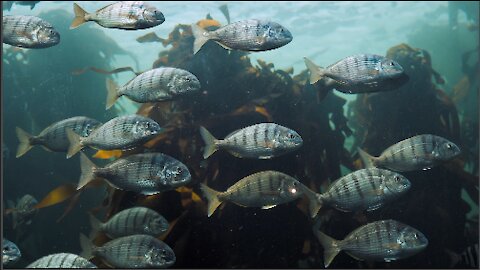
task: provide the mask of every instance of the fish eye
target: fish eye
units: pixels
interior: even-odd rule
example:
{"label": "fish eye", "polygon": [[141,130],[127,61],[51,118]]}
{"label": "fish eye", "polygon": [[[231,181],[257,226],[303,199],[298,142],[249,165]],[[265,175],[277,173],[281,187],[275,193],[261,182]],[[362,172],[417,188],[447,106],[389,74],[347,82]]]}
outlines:
{"label": "fish eye", "polygon": [[390,61],[392,62],[389,62],[390,67],[391,66],[394,66],[395,65],[394,62]]}
{"label": "fish eye", "polygon": [[448,143],[446,145],[447,149],[451,149],[452,148],[452,144]]}
{"label": "fish eye", "polygon": [[176,170],[177,173],[182,173],[183,169],[181,167],[177,167]]}
{"label": "fish eye", "polygon": [[395,176],[394,179],[397,183],[398,182],[401,180],[399,176]]}
{"label": "fish eye", "polygon": [[8,251],[6,252],[10,251],[10,247],[8,246],[7,246],[3,248],[3,251]]}
{"label": "fish eye", "polygon": [[296,137],[293,133],[289,133],[287,136],[289,137],[287,138],[294,139]]}

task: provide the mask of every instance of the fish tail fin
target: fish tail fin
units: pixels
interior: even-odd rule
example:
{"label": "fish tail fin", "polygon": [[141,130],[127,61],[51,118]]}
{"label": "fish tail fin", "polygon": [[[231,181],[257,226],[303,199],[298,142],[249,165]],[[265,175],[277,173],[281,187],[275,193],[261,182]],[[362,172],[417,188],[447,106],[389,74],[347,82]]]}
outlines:
{"label": "fish tail fin", "polygon": [[321,201],[315,192],[309,188],[303,185],[301,185],[304,194],[305,194],[309,201],[309,211],[312,218],[313,218],[316,216],[322,205]]}
{"label": "fish tail fin", "polygon": [[336,240],[320,231],[316,230],[314,232],[324,249],[324,265],[326,269],[341,250],[338,246],[338,240]]}
{"label": "fish tail fin", "polygon": [[208,217],[210,217],[222,202],[219,200],[218,195],[220,192],[214,190],[202,183],[200,187],[205,197],[207,198],[208,202]]}
{"label": "fish tail fin", "polygon": [[89,216],[90,226],[91,224],[92,229],[88,237],[91,241],[95,236],[101,229],[102,224],[100,220],[97,219],[94,215],[90,213]]}
{"label": "fish tail fin", "polygon": [[90,240],[87,236],[81,233],[80,234],[80,242],[81,250],[80,256],[87,259],[91,259],[93,256],[93,245]]}
{"label": "fish tail fin", "polygon": [[32,148],[33,146],[31,143],[31,139],[33,136],[22,129],[18,127],[16,127],[16,134],[20,143],[17,149],[16,158],[18,158],[22,156]]}
{"label": "fish tail fin", "polygon": [[81,140],[81,136],[75,133],[72,129],[68,128],[66,130],[66,134],[70,144],[68,150],[67,155],[67,159],[73,156],[74,155],[83,148],[82,142]]}
{"label": "fish tail fin", "polygon": [[310,84],[313,84],[321,79],[324,75],[324,70],[315,64],[309,59],[305,57],[304,56],[304,60],[307,67],[310,72]]}
{"label": "fish tail fin", "polygon": [[200,133],[206,145],[205,146],[203,157],[206,159],[218,150],[218,147],[216,143],[217,140],[205,127],[201,126],[200,129]]}
{"label": "fish tail fin", "polygon": [[81,174],[80,179],[77,187],[77,191],[83,187],[91,181],[95,179],[95,174],[94,170],[97,166],[91,161],[88,158],[84,153],[80,153],[80,158]]}
{"label": "fish tail fin", "polygon": [[461,256],[453,251],[447,248],[444,249],[444,250],[447,254],[450,260],[449,267],[450,268],[452,268],[461,261]]}
{"label": "fish tail fin", "polygon": [[118,93],[118,87],[115,83],[114,81],[109,78],[108,78],[106,82],[107,82],[107,92],[106,109],[108,109],[114,105],[119,96]]}
{"label": "fish tail fin", "polygon": [[88,13],[76,3],[73,3],[75,17],[70,26],[70,29],[72,29],[76,28],[86,22],[88,21],[85,18],[85,17]]}
{"label": "fish tail fin", "polygon": [[205,33],[209,33],[208,32],[197,25],[196,24],[192,24],[191,29],[192,27],[192,31],[194,38],[194,42],[193,51],[195,55],[200,49],[209,39],[208,35]]}
{"label": "fish tail fin", "polygon": [[357,148],[359,154],[361,158],[363,163],[364,163],[364,167],[367,168],[375,167],[375,157],[372,156],[360,148]]}

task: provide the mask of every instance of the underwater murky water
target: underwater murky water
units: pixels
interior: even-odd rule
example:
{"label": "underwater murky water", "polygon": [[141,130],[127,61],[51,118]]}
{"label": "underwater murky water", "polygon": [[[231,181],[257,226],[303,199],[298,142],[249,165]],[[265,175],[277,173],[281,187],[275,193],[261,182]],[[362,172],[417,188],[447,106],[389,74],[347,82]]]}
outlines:
{"label": "underwater murky water", "polygon": [[[94,1],[74,3],[66,1],[4,1],[2,35],[2,153],[3,237],[15,243],[4,242],[2,261],[5,268],[79,266],[132,268],[478,268],[479,76],[479,2],[220,2],[152,2],[148,4]],[[43,256],[62,253],[37,262]]]}

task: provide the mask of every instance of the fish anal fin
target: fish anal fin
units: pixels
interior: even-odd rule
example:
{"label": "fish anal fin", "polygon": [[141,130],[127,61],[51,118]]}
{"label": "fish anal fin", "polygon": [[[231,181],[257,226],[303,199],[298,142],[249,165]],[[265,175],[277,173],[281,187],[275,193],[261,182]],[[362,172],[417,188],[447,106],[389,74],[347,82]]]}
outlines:
{"label": "fish anal fin", "polygon": [[215,41],[215,42],[225,49],[230,50],[232,50],[232,48],[228,47],[228,46],[223,44],[218,41]]}
{"label": "fish anal fin", "polygon": [[278,205],[267,205],[262,207],[261,208],[261,209],[265,209],[264,210],[273,208],[274,207]]}

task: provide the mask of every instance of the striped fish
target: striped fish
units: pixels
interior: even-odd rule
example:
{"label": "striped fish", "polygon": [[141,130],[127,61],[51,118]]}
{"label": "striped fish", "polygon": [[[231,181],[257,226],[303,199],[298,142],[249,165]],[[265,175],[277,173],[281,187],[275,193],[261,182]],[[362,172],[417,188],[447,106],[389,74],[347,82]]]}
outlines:
{"label": "striped fish", "polygon": [[13,264],[18,261],[21,257],[21,252],[17,245],[14,243],[4,238],[3,237],[2,246],[2,266],[5,266]]}
{"label": "striped fish", "polygon": [[27,194],[18,199],[16,206],[12,201],[7,201],[9,208],[5,211],[12,214],[13,228],[21,227],[25,225],[30,225],[32,222],[32,220],[39,210],[33,207],[39,203],[36,198],[29,194]]}
{"label": "striped fish", "polygon": [[399,87],[407,81],[408,77],[404,72],[403,68],[395,61],[378,55],[368,54],[360,54],[347,57],[326,68],[322,68],[316,65],[308,58],[304,58],[306,65],[310,72],[310,83],[312,84],[324,78],[327,80],[327,85],[333,85],[334,88],[345,93],[359,93],[383,91],[395,89]]}
{"label": "striped fish", "polygon": [[150,70],[143,73],[131,80],[123,86],[119,87],[111,80],[107,80],[107,88],[108,92],[106,105],[106,109],[110,108],[120,96],[126,95],[130,99],[139,103],[154,102],[166,100],[191,92],[200,90],[201,85],[195,75],[183,69],[167,67],[163,67]]}
{"label": "striped fish", "polygon": [[347,212],[365,210],[370,211],[375,210],[402,195],[410,189],[410,181],[403,176],[394,172],[387,170],[375,168],[369,168],[356,171],[338,179],[332,183],[326,192],[321,194],[316,194],[321,205],[329,205],[339,210]]}
{"label": "striped fish", "polygon": [[18,47],[27,48],[46,48],[54,46],[60,42],[60,35],[51,24],[40,18],[34,16],[18,15],[2,15],[2,33],[3,43]]}
{"label": "striped fish", "polygon": [[469,246],[460,254],[458,254],[448,249],[445,249],[450,258],[450,263],[449,268],[461,268],[465,269],[468,268],[479,269],[479,250],[478,248],[479,246],[477,242],[476,244]]}
{"label": "striped fish", "polygon": [[105,223],[102,223],[92,215],[90,215],[90,220],[93,230],[93,234],[99,231],[104,231],[111,239],[136,234],[145,234],[157,237],[168,230],[169,224],[166,219],[155,211],[146,207],[132,207],[118,212]]}
{"label": "striped fish", "polygon": [[77,255],[69,253],[56,253],[58,254],[53,254],[45,256],[35,261],[27,266],[25,268],[97,268],[95,265],[86,259]]}
{"label": "striped fish", "polygon": [[[262,171],[248,176],[240,180],[229,188],[224,192],[216,191],[201,183],[201,189],[208,202],[208,216],[211,216],[221,203],[228,201],[244,207],[260,207],[263,209],[268,209],[276,206],[276,205],[290,202],[300,197],[309,189],[293,177],[277,171]],[[317,200],[314,198],[310,200],[310,213],[313,218],[319,210]]]}
{"label": "striped fish", "polygon": [[386,168],[394,171],[405,172],[419,170],[426,170],[460,155],[461,151],[457,145],[447,139],[437,136],[429,134],[425,134],[421,135],[417,135],[399,142],[389,147],[378,157],[374,157],[359,148],[358,151],[362,160],[366,167],[377,167]]}
{"label": "striped fish", "polygon": [[109,184],[118,189],[137,192],[146,195],[152,195],[161,192],[174,189],[189,183],[191,179],[191,175],[188,169],[184,164],[170,156],[159,153],[147,153],[131,155],[124,158],[120,158],[112,162],[103,168],[97,167],[81,152],[80,163],[81,161],[81,174],[79,183],[77,189],[81,188],[97,177],[105,179]]}
{"label": "striped fish", "polygon": [[97,128],[87,137],[83,138],[71,130],[67,129],[67,137],[70,143],[67,154],[67,158],[69,158],[86,146],[97,149],[104,150],[124,150],[133,148],[136,146],[144,144],[155,136],[162,130],[158,124],[150,118],[139,115],[128,115],[114,118]]}
{"label": "striped fish", "polygon": [[208,40],[213,40],[226,49],[232,49],[246,51],[263,51],[275,49],[283,46],[291,42],[293,38],[291,33],[286,28],[275,22],[263,20],[250,19],[229,24],[214,31],[207,31],[201,28],[197,24],[192,24],[192,31],[195,39],[194,42],[194,53],[195,55]]}
{"label": "striped fish", "polygon": [[102,124],[102,123],[94,119],[82,116],[76,116],[78,117],[73,117],[54,123],[43,130],[38,136],[33,136],[16,126],[16,133],[20,143],[18,147],[16,156],[17,158],[22,156],[31,149],[34,145],[42,145],[47,151],[62,152],[67,152],[69,146],[69,142],[67,137],[66,130],[71,129],[78,135],[82,137],[87,137],[96,128]]}
{"label": "striped fish", "polygon": [[344,240],[336,240],[328,236],[315,228],[314,232],[324,249],[324,261],[325,267],[328,267],[337,254],[342,250],[357,260],[378,261],[383,261],[387,262],[412,256],[418,253],[427,247],[428,241],[422,233],[414,228],[394,220],[381,220],[364,225],[351,232]]}
{"label": "striped fish", "polygon": [[164,15],[156,8],[142,1],[121,1],[106,6],[93,13],[88,13],[75,3],[73,4],[75,17],[71,24],[70,29],[76,28],[86,22],[93,21],[106,28],[114,28],[128,30],[133,30],[150,28],[162,24],[165,20]]}
{"label": "striped fish", "polygon": [[297,132],[283,126],[273,123],[261,123],[237,130],[227,135],[225,139],[221,140],[217,140],[206,128],[200,126],[200,133],[206,145],[204,151],[204,158],[207,158],[219,149],[224,149],[233,155],[240,158],[248,158],[269,159],[273,157],[282,155],[297,149],[304,143],[301,137]]}
{"label": "striped fish", "polygon": [[175,263],[176,259],[174,252],[166,243],[149,235],[144,235],[138,234],[119,238],[118,238],[108,242],[104,245],[100,247],[92,246],[86,236],[81,235],[81,245],[85,252],[99,257],[107,264],[113,267],[120,268],[166,268],[171,266]]}

